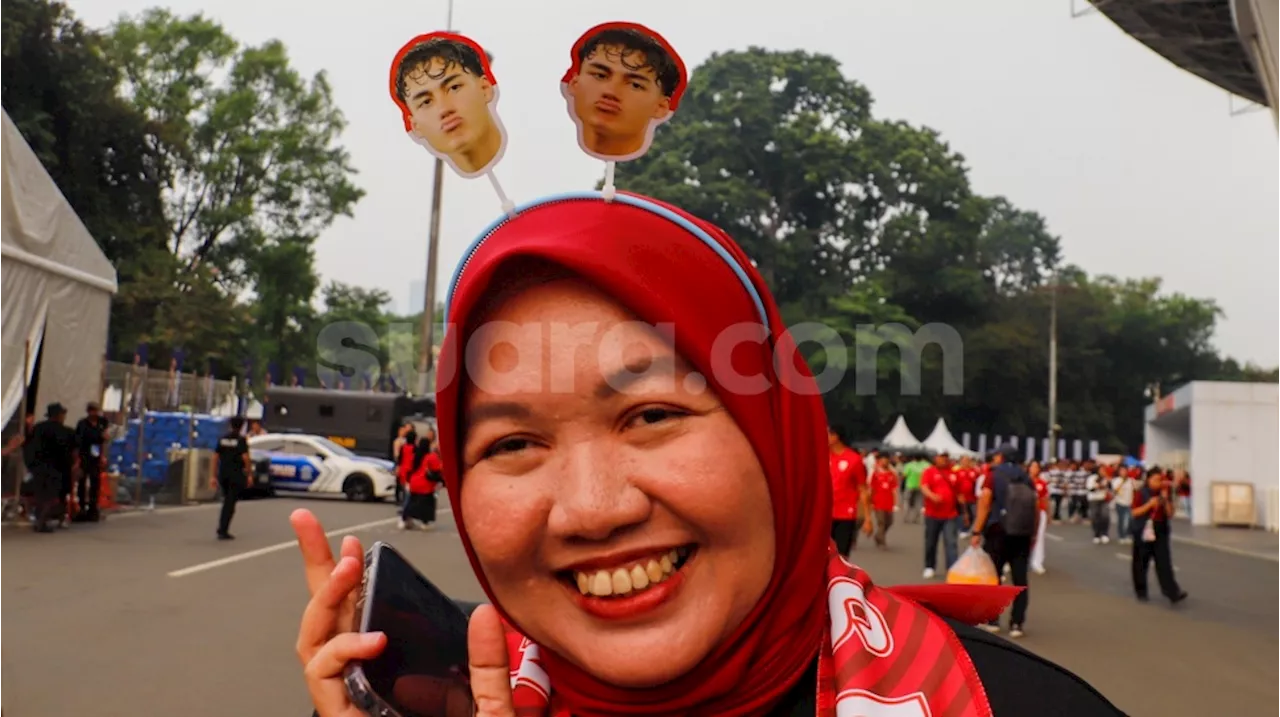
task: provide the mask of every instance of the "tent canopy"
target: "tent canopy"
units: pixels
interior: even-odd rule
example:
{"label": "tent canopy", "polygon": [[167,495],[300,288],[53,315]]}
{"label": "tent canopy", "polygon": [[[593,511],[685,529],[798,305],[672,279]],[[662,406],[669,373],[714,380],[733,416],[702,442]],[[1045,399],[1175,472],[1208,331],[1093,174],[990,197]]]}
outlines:
{"label": "tent canopy", "polygon": [[904,417],[900,415],[896,420],[892,428],[882,442],[884,446],[901,450],[918,450],[923,448],[922,444],[912,433],[906,423]]}
{"label": "tent canopy", "polygon": [[37,371],[36,358],[39,354],[37,407],[56,401],[65,404],[73,418],[79,415],[88,401],[101,400],[100,387],[112,295],[117,291],[115,270],[55,184],[6,112],[3,116],[2,139],[2,190],[0,226],[0,294],[2,298],[2,363],[3,417],[6,424],[18,409],[25,383],[29,383]]}
{"label": "tent canopy", "polygon": [[946,454],[952,457],[979,457],[978,453],[968,450],[955,439],[950,432],[943,418],[939,418],[932,432],[923,442],[925,447],[936,454]]}

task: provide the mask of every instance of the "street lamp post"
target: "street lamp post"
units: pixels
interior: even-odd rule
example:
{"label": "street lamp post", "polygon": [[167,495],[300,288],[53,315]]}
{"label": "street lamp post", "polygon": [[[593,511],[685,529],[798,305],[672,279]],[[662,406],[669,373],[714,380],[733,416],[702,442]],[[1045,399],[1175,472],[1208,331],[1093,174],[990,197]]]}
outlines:
{"label": "street lamp post", "polygon": [[[424,306],[422,318],[420,352],[418,370],[417,394],[421,396],[427,395],[432,385],[431,376],[434,371],[434,355],[435,301],[443,180],[444,182],[444,162],[437,157],[434,168],[430,231],[424,293]],[[453,0],[449,0],[447,6],[447,18],[446,29],[452,32]]]}
{"label": "street lamp post", "polygon": [[1057,409],[1057,314],[1058,277],[1056,269],[1052,278],[1049,353],[1049,392],[1048,401],[1049,449],[1048,456],[1051,463],[1057,460],[1057,434],[1059,429],[1056,417]]}

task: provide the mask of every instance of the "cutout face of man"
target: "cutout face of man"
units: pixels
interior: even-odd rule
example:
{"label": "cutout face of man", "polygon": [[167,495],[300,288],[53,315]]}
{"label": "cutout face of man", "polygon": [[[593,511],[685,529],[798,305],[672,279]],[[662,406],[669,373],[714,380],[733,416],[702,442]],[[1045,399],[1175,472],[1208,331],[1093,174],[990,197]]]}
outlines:
{"label": "cutout face of man", "polygon": [[575,65],[563,86],[570,113],[578,127],[580,145],[588,154],[604,160],[623,161],[640,157],[649,148],[655,127],[670,118],[673,111],[673,95],[683,84],[681,64],[664,45],[647,32],[633,26],[610,28],[591,32],[576,54]]}
{"label": "cutout face of man", "polygon": [[489,79],[475,49],[464,43],[437,37],[416,44],[401,58],[395,73],[396,101],[407,115],[411,137],[449,164],[464,177],[476,176],[488,170],[500,157],[505,147],[505,132],[494,108],[498,89]]}

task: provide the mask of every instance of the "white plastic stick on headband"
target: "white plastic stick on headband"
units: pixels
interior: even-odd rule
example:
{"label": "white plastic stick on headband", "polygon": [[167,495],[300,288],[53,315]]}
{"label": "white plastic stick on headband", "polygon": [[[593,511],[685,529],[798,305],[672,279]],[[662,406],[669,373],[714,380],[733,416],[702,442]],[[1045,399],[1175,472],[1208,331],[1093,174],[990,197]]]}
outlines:
{"label": "white plastic stick on headband", "polygon": [[606,202],[611,202],[614,198],[616,194],[615,179],[615,171],[616,163],[608,160],[605,164],[605,176],[602,191],[602,196]]}
{"label": "white plastic stick on headband", "polygon": [[516,206],[512,200],[507,196],[496,176],[492,171],[486,173],[492,187],[499,198],[504,213],[509,217],[514,217],[516,212]]}

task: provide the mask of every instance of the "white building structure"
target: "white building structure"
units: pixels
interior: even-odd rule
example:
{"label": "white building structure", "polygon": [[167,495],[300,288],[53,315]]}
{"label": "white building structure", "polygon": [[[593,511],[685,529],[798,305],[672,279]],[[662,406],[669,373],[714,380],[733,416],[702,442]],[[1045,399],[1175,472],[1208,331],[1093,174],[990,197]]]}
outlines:
{"label": "white building structure", "polygon": [[1194,525],[1212,525],[1214,512],[1214,483],[1248,484],[1253,486],[1255,526],[1277,531],[1280,487],[1280,385],[1273,383],[1194,381],[1161,398],[1145,409],[1145,462],[1149,465],[1186,469],[1192,478],[1191,520]]}
{"label": "white building structure", "polygon": [[80,417],[87,402],[100,400],[111,300],[117,289],[115,270],[9,117],[3,112],[1,149],[2,163],[0,270],[3,351],[0,360],[0,386],[3,396],[3,424],[15,415],[28,386],[36,386],[32,408],[38,420],[45,418],[45,405],[57,401],[65,405],[72,423]]}

